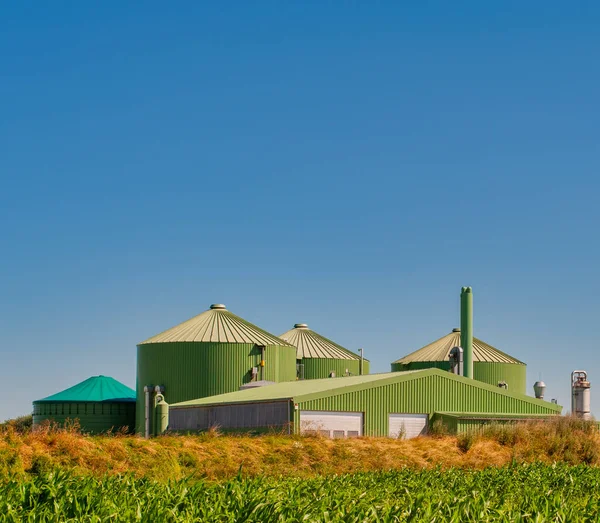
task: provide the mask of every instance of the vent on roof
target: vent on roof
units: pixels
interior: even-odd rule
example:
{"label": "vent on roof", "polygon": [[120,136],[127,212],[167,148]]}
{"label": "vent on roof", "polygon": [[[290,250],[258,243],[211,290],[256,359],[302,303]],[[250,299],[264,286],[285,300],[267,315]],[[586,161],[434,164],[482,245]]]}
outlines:
{"label": "vent on roof", "polygon": [[294,328],[301,329],[308,329],[308,325],[305,323],[298,323],[294,325]]}
{"label": "vent on roof", "polygon": [[226,310],[226,306],[223,304],[212,304],[210,307],[210,309],[215,310]]}

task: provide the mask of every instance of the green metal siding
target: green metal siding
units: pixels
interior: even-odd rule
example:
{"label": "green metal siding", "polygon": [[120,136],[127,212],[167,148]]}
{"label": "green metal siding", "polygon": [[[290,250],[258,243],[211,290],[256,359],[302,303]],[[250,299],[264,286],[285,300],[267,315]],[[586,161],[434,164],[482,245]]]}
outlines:
{"label": "green metal siding", "polygon": [[265,351],[265,367],[260,367],[261,349],[258,345],[239,343],[174,342],[170,343],[155,343],[137,346],[137,406],[136,431],[143,432],[144,426],[144,385],[161,385],[165,387],[164,396],[168,404],[236,391],[241,385],[251,381],[251,369],[256,366],[259,371],[258,378],[277,382],[296,380],[296,349],[291,346],[266,346]]}
{"label": "green metal siding", "polygon": [[[495,386],[501,381],[506,381],[509,387],[509,391],[522,394],[526,394],[526,365],[522,364],[517,364],[493,362],[476,362],[473,363],[474,373],[474,379]],[[398,371],[417,370],[431,368],[437,368],[443,370],[450,370],[450,365],[448,361],[426,361],[422,362],[411,362],[406,364],[392,363],[390,368],[393,372]]]}
{"label": "green metal siding", "polygon": [[[299,362],[304,365],[304,379],[313,379],[328,378],[331,372],[334,371],[336,376],[340,377],[345,375],[347,368],[351,375],[360,375],[360,360],[331,359],[329,358],[304,358]],[[369,362],[365,359],[364,364],[363,374],[369,374]]]}
{"label": "green metal siding", "polygon": [[435,412],[503,413],[522,414],[542,414],[553,415],[560,412],[555,405],[531,398],[520,398],[511,396],[475,383],[469,383],[470,380],[437,374],[430,374],[414,379],[378,385],[376,381],[368,388],[337,394],[332,394],[297,402],[300,410],[347,411],[364,413],[364,434],[368,436],[386,436],[388,432],[388,413],[414,413],[429,414],[431,418]]}
{"label": "green metal siding", "polygon": [[33,404],[33,423],[34,427],[38,426],[48,419],[62,425],[68,420],[73,421],[78,419],[82,433],[101,433],[111,430],[116,431],[126,427],[132,432],[134,428],[136,405],[132,402],[84,402],[57,403],[45,402]]}

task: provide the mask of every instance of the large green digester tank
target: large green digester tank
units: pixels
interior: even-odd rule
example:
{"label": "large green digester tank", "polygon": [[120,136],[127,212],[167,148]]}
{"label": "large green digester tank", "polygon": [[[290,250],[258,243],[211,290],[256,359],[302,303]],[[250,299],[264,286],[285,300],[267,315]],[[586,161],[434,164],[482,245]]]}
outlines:
{"label": "large green digester tank", "polygon": [[[526,390],[526,364],[486,343],[473,337],[472,347],[473,357],[473,379],[481,381],[496,386],[505,383],[510,391],[525,394]],[[455,328],[447,335],[422,348],[395,361],[391,365],[391,371],[402,371],[422,369],[434,367],[450,371],[451,364],[449,360],[450,352],[453,348],[461,346],[461,329]]]}
{"label": "large green digester tank", "polygon": [[294,328],[279,337],[297,348],[297,369],[298,379],[316,379],[337,376],[369,374],[369,361],[328,339],[312,330],[304,323],[294,324]]}
{"label": "large green digester tank", "polygon": [[281,382],[296,380],[296,349],[288,343],[228,311],[223,304],[212,304],[209,310],[139,344],[137,348],[137,404],[136,431],[142,433],[151,422],[146,419],[146,403],[152,405],[153,400],[147,396],[160,392],[169,404],[220,394],[237,391],[242,385],[259,381]]}
{"label": "large green digester tank", "polygon": [[78,421],[81,432],[90,433],[100,433],[110,431],[133,431],[135,422],[135,414],[136,402],[135,391],[109,376],[93,376],[76,385],[56,394],[33,402],[33,427],[38,427],[47,421],[56,423],[63,427],[67,421],[73,422]]}

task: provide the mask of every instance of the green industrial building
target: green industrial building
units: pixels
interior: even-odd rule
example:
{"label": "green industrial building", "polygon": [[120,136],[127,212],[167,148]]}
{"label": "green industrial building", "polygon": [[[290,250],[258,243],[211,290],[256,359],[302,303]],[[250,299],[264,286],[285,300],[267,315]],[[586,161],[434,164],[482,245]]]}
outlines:
{"label": "green industrial building", "polygon": [[348,376],[369,374],[369,361],[343,347],[308,328],[306,323],[296,323],[293,328],[279,337],[297,348],[297,371],[298,379],[315,379],[339,376]]}
{"label": "green industrial building", "polygon": [[214,304],[206,311],[139,344],[137,348],[137,400],[136,431],[148,433],[152,424],[153,394],[161,392],[169,404],[236,391],[242,386],[255,382],[279,382],[296,380],[296,348],[276,336],[265,331],[230,312],[221,304]]}
{"label": "green industrial building", "polygon": [[[517,359],[474,337],[472,342],[473,356],[473,379],[492,385],[506,384],[509,390],[522,394],[526,393],[526,365]],[[405,371],[429,368],[438,368],[447,371],[451,370],[450,353],[453,348],[461,345],[461,330],[456,327],[452,332],[424,347],[395,361],[391,365],[391,371]]]}
{"label": "green industrial building", "polygon": [[133,431],[135,422],[136,398],[135,391],[114,379],[107,376],[94,376],[76,385],[56,394],[33,402],[33,428],[39,427],[46,422],[53,422],[62,427],[68,421],[73,422],[77,421],[82,432],[89,433],[101,433],[109,431]]}
{"label": "green industrial building", "polygon": [[562,408],[555,404],[435,368],[421,370],[283,383],[170,405],[169,428],[175,431],[200,431],[216,427],[226,430],[262,432],[273,428],[298,433],[319,432],[328,437],[339,438],[358,436],[412,437],[426,433],[431,424],[438,418],[452,430],[458,430],[496,420],[526,419],[559,415]]}

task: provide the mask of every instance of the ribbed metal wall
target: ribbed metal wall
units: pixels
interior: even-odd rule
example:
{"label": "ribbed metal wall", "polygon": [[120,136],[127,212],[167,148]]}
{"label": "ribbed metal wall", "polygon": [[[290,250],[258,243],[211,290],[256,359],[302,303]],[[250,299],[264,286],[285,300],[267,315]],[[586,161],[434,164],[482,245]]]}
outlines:
{"label": "ribbed metal wall", "polygon": [[144,385],[161,385],[165,387],[165,400],[170,404],[239,390],[240,386],[251,381],[251,369],[256,366],[260,372],[257,378],[277,382],[296,380],[296,349],[291,346],[266,346],[265,351],[265,367],[260,368],[261,348],[254,344],[229,343],[175,342],[173,343],[154,343],[139,345],[137,352],[137,432],[143,432],[144,418]]}
{"label": "ribbed metal wall", "polygon": [[[354,359],[350,360],[342,359],[318,358],[304,358],[299,362],[304,365],[304,379],[316,379],[329,377],[331,372],[334,371],[336,376],[340,377],[345,375],[347,368],[351,375],[360,375],[360,361]],[[369,361],[365,360],[364,363],[363,374],[369,374]]]}
{"label": "ribbed metal wall", "polygon": [[33,403],[33,426],[37,427],[45,421],[50,420],[62,425],[68,420],[73,421],[78,419],[82,433],[102,433],[110,430],[117,431],[127,427],[130,432],[134,431],[136,404],[132,402],[87,402],[83,403]]}
{"label": "ribbed metal wall", "polygon": [[530,400],[511,397],[470,383],[458,382],[450,377],[440,376],[424,376],[423,378],[367,388],[363,390],[316,399],[299,403],[299,410],[314,410],[364,412],[365,421],[364,434],[368,436],[388,436],[388,413],[420,413],[432,416],[434,412],[464,412],[477,413],[546,414],[550,415],[560,413],[559,407],[531,398]]}
{"label": "ribbed metal wall", "polygon": [[[522,364],[517,364],[493,362],[476,362],[473,363],[474,371],[474,379],[495,386],[501,381],[505,381],[508,385],[509,391],[522,394],[526,394],[526,365]],[[430,368],[437,368],[450,371],[450,363],[446,361],[437,361],[425,362],[411,362],[406,364],[392,363],[391,368],[392,372],[399,371],[416,370]]]}

